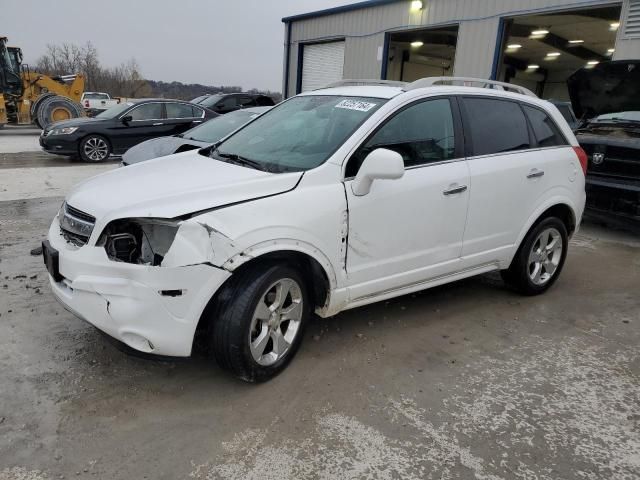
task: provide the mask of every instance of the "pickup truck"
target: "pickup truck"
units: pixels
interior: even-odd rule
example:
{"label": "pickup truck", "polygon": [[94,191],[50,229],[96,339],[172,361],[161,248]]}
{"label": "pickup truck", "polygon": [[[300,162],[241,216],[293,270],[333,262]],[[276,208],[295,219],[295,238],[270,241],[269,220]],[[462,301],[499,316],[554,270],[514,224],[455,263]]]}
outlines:
{"label": "pickup truck", "polygon": [[87,115],[92,117],[120,103],[122,99],[116,98],[112,99],[108,93],[100,92],[84,92],[81,98],[81,103],[87,114]]}

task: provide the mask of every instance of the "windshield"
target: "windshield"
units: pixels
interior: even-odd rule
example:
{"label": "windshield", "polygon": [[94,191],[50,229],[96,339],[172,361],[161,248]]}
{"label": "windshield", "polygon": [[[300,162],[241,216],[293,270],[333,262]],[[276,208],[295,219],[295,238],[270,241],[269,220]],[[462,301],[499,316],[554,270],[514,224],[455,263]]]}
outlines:
{"label": "windshield", "polygon": [[109,119],[115,118],[134,105],[134,103],[130,102],[125,102],[127,103],[120,104],[110,108],[99,114],[94,118]]}
{"label": "windshield", "polygon": [[611,113],[600,115],[593,120],[595,122],[601,122],[605,123],[614,122],[640,122],[640,111],[625,111],[621,112]]}
{"label": "windshield", "polygon": [[209,95],[205,94],[197,97],[191,100],[191,103],[195,103],[197,104],[201,102],[202,100],[206,99]]}
{"label": "windshield", "polygon": [[231,136],[211,153],[214,158],[245,163],[251,162],[253,167],[274,172],[310,170],[324,163],[364,121],[387,101],[383,99],[337,96],[307,95],[293,98],[277,106]]}
{"label": "windshield", "polygon": [[224,137],[260,114],[244,110],[239,110],[226,115],[217,117],[206,122],[184,133],[183,138],[210,143],[214,143]]}
{"label": "windshield", "polygon": [[218,102],[223,96],[224,95],[209,95],[198,103],[203,106],[207,108],[210,108]]}

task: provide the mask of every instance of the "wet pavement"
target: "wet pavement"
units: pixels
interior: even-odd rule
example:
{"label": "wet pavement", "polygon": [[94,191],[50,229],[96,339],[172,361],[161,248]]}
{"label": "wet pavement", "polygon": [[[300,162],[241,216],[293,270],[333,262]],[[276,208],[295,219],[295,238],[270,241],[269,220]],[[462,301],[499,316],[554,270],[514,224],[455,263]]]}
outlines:
{"label": "wet pavement", "polygon": [[[498,275],[487,275],[347,312],[330,319],[313,321],[297,356],[284,373],[266,384],[251,385],[236,381],[204,357],[179,361],[153,361],[125,355],[90,325],[69,314],[53,300],[41,258],[28,252],[38,246],[63,198],[53,188],[51,196],[0,201],[0,480],[72,478],[139,479],[298,479],[302,478],[389,479],[638,479],[640,473],[640,237],[587,224],[573,240],[565,269],[557,284],[544,296],[525,298],[505,289]],[[0,184],[11,182],[10,169],[0,170]]]}

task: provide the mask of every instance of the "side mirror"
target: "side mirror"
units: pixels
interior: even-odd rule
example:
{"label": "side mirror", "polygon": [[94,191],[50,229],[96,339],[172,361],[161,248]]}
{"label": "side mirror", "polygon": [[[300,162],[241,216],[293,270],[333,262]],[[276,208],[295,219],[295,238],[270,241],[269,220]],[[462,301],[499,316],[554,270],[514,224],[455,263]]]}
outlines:
{"label": "side mirror", "polygon": [[121,120],[123,124],[127,124],[133,120],[133,117],[130,115],[129,115],[122,117]]}
{"label": "side mirror", "polygon": [[373,181],[377,179],[400,179],[404,174],[404,162],[402,156],[398,153],[388,149],[382,148],[377,148],[366,156],[352,184],[352,190],[355,196],[362,196],[368,194],[371,188]]}

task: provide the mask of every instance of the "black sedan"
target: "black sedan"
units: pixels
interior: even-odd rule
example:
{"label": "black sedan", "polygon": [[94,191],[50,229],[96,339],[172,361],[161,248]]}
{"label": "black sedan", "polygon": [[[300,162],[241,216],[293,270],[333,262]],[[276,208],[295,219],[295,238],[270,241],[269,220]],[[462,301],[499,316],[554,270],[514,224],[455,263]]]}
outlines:
{"label": "black sedan", "polygon": [[46,152],[73,157],[79,156],[83,160],[89,162],[98,162],[107,159],[110,154],[121,155],[134,145],[153,138],[179,134],[207,120],[218,116],[218,114],[202,106],[178,100],[154,99],[147,99],[121,104],[105,111],[93,118],[80,118],[53,123],[43,131],[40,137],[40,145]]}
{"label": "black sedan", "polygon": [[207,147],[216,142],[273,107],[252,107],[217,117],[181,134],[165,137],[157,138],[143,142],[131,148],[123,156],[121,166],[125,166],[160,157],[195,149]]}

